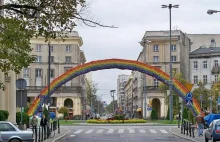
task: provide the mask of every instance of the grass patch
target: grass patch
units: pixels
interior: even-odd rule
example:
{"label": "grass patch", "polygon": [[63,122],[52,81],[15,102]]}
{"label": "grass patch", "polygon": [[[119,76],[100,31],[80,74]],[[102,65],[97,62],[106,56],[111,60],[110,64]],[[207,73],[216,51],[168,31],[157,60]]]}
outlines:
{"label": "grass patch", "polygon": [[173,120],[172,122],[169,120],[148,120],[147,123],[151,123],[164,124],[178,124],[178,120]]}
{"label": "grass patch", "polygon": [[64,120],[61,120],[59,121],[61,126],[63,125],[64,126],[69,126],[76,125],[81,122],[74,120],[66,120],[68,121]]}

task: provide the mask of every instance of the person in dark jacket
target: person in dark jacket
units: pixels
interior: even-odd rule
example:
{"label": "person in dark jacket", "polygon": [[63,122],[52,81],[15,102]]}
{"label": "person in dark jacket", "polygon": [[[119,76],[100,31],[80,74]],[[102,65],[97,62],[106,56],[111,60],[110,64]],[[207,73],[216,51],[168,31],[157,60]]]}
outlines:
{"label": "person in dark jacket", "polygon": [[48,121],[46,117],[45,116],[44,114],[43,117],[40,122],[40,124],[44,132],[44,139],[46,139],[46,128]]}

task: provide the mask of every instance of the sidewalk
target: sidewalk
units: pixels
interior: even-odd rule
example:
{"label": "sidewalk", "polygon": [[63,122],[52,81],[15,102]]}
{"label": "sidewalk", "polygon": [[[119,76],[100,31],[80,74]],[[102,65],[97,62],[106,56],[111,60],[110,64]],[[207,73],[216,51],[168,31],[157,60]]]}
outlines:
{"label": "sidewalk", "polygon": [[200,142],[205,141],[204,135],[199,137],[198,138],[198,134],[196,133],[195,132],[195,136],[194,139],[191,135],[191,138],[188,134],[188,137],[185,133],[185,135],[181,133],[181,129],[179,128],[170,128],[171,133],[181,138],[195,142]]}
{"label": "sidewalk", "polygon": [[55,136],[54,137],[43,141],[44,142],[54,142],[58,141],[62,138],[66,136],[70,131],[68,128],[65,128],[61,126],[60,128],[60,132],[59,134],[57,129],[55,132]]}

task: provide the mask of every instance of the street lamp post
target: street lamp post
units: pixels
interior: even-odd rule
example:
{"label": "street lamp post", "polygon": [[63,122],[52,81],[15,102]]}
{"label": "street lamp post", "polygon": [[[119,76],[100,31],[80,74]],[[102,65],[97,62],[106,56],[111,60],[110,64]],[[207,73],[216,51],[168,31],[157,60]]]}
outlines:
{"label": "street lamp post", "polygon": [[111,97],[113,98],[113,113],[114,115],[115,107],[114,98],[114,94],[116,90],[110,90]]}
{"label": "street lamp post", "polygon": [[[146,74],[144,73],[142,74],[143,78],[143,90],[145,92],[141,95],[144,95],[144,119],[147,119],[147,111],[146,96],[146,89],[147,91],[146,84]],[[143,47],[143,51],[144,59],[143,63],[146,64],[146,43],[150,43],[151,41],[150,40],[146,40],[144,39],[141,43],[141,44]],[[143,96],[142,97],[143,99]]]}
{"label": "street lamp post", "polygon": [[174,120],[173,119],[173,97],[171,92],[172,90],[172,52],[171,47],[172,49],[171,40],[171,9],[174,8],[179,8],[179,5],[174,5],[171,4],[167,5],[162,5],[162,8],[169,8],[169,15],[170,21],[169,19],[170,23],[170,79],[169,83],[170,97],[170,121]]}
{"label": "street lamp post", "polygon": [[220,12],[220,11],[214,10],[209,10],[208,9],[207,14],[212,15],[214,13]]}
{"label": "street lamp post", "polygon": [[[48,106],[49,116],[48,116],[50,119],[50,100],[51,102],[50,97],[50,83],[51,69],[51,43],[49,38],[48,49]],[[49,118],[48,120],[50,120]]]}

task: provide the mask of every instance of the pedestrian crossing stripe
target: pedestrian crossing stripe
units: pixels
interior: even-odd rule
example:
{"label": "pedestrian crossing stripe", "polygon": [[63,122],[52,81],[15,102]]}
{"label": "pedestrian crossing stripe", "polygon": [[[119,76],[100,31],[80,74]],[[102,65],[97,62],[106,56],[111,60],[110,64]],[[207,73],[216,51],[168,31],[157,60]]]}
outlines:
{"label": "pedestrian crossing stripe", "polygon": [[[125,133],[125,129],[118,129],[118,131],[115,131],[115,129],[108,129],[106,132],[105,129],[99,129],[95,131],[94,129],[86,130],[85,131],[82,129],[78,129],[80,130],[76,130],[76,131],[72,133],[75,134],[81,134],[79,133],[91,134],[93,132],[99,134],[103,133],[104,132],[105,132],[109,134],[111,133],[111,134],[115,132],[120,134]],[[127,129],[128,131],[128,133],[140,133],[142,134],[149,133],[145,131],[148,131],[148,129],[139,129],[137,130],[137,128],[135,132],[135,129],[129,129],[131,128]],[[168,134],[168,133],[167,131],[163,129],[159,129],[158,131],[164,134]],[[151,133],[155,134],[158,132],[154,129],[149,129],[150,134]],[[138,131],[139,130],[139,132]]]}

